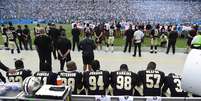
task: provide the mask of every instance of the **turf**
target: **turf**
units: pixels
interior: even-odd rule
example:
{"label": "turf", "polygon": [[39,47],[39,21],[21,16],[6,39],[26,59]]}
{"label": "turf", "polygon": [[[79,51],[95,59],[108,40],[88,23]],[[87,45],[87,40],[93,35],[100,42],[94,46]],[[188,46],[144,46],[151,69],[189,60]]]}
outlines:
{"label": "turf", "polygon": [[[57,27],[61,26],[60,25],[64,27],[62,28],[65,28],[67,36],[67,38],[72,39],[71,31],[72,27],[71,29],[71,24],[57,24]],[[186,46],[186,39],[178,38],[176,45],[176,47],[181,48],[185,48]],[[114,45],[117,46],[123,46],[125,43],[125,41],[123,37],[118,37],[120,38],[115,38]],[[31,30],[32,41],[34,41],[34,39],[33,30],[36,25],[37,24],[31,24],[29,25],[28,25]],[[150,46],[150,39],[149,38],[145,38],[144,41],[143,46],[148,47],[146,46]],[[0,43],[2,46],[3,42],[2,37],[0,35]],[[41,24],[41,26],[45,27],[45,24]],[[15,26],[17,26],[16,24]]]}

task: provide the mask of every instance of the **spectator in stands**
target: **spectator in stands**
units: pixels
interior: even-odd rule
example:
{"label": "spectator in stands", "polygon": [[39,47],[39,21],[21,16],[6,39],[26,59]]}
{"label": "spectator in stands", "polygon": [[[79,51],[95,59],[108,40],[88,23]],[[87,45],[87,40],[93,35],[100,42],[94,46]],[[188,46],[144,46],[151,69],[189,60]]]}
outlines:
{"label": "spectator in stands", "polygon": [[64,79],[64,84],[68,86],[71,86],[72,90],[72,94],[79,94],[81,89],[83,88],[83,84],[82,80],[83,78],[82,73],[78,72],[77,69],[76,63],[72,61],[69,61],[66,66],[67,66],[67,71],[61,71],[58,73],[59,79],[60,77],[63,81]]}
{"label": "spectator in stands", "polygon": [[134,31],[132,28],[132,26],[130,23],[129,28],[129,29],[125,31],[125,34],[124,34],[126,38],[126,40],[124,41],[126,41],[124,49],[123,53],[124,52],[126,52],[127,51],[127,47],[129,47],[128,52],[130,53],[131,51],[132,42]]}
{"label": "spectator in stands", "polygon": [[64,33],[63,33],[60,38],[59,38],[57,43],[59,44],[57,45],[58,51],[58,58],[60,61],[60,70],[65,70],[63,68],[65,63],[66,61],[66,63],[71,60],[71,55],[70,54],[71,48],[71,44],[70,40],[66,38],[66,34]]}
{"label": "spectator in stands", "polygon": [[120,67],[120,70],[113,72],[111,72],[111,85],[113,89],[113,95],[117,96],[121,96],[126,95],[130,96],[134,95],[134,91],[136,90],[134,90],[136,85],[138,85],[138,78],[137,74],[133,73],[133,72],[128,70],[128,66],[126,64],[122,64]]}
{"label": "spectator in stands", "polygon": [[106,71],[100,70],[100,62],[98,60],[94,60],[92,63],[92,67],[93,71],[90,71],[84,72],[83,77],[83,83],[86,90],[86,93],[89,95],[105,95],[107,94],[107,90],[110,83],[110,78],[109,80],[110,76],[108,71]]}
{"label": "spectator in stands", "polygon": [[143,89],[143,96],[161,96],[162,92],[161,93],[161,88],[164,83],[164,80],[165,76],[164,72],[157,70],[156,69],[156,63],[154,62],[149,62],[146,70],[139,71],[138,74],[140,81],[141,85],[142,83]]}
{"label": "spectator in stands", "polygon": [[27,43],[25,39],[26,38],[25,34],[24,34],[22,29],[20,24],[19,26],[18,24],[17,29],[16,31],[19,44],[20,49],[23,50],[23,46],[27,51]]}
{"label": "spectator in stands", "polygon": [[28,25],[24,25],[23,33],[25,37],[24,37],[26,42],[26,46],[28,50],[28,46],[29,44],[30,50],[34,49],[32,47],[32,42],[30,29],[29,29]]}
{"label": "spectator in stands", "polygon": [[79,44],[79,49],[82,50],[82,57],[84,66],[83,70],[86,71],[87,70],[91,71],[91,66],[92,62],[94,59],[94,52],[93,52],[96,47],[95,42],[91,39],[90,38],[90,34],[86,34],[86,38],[82,40]]}
{"label": "spectator in stands", "polygon": [[[46,35],[45,30],[46,29],[41,28],[39,31],[40,34],[37,35],[34,41],[34,43],[36,47],[37,53],[38,51],[39,59],[39,70],[42,71],[45,69],[47,71],[52,71],[52,66],[51,68],[52,64],[51,54],[52,48],[52,42],[50,37]],[[49,65],[49,66],[46,67],[49,69],[44,68],[43,65],[44,63],[45,65],[45,63]]]}
{"label": "spectator in stands", "polygon": [[77,48],[79,52],[79,50],[78,45],[79,47],[79,43],[80,37],[79,39],[81,32],[80,34],[80,30],[77,28],[77,24],[72,25],[74,26],[74,27],[71,32],[72,34],[73,48],[72,49],[74,52],[75,48],[75,44],[77,44]]}
{"label": "spectator in stands", "polygon": [[[176,27],[174,27],[172,31],[169,32],[168,41],[168,45],[166,53],[167,55],[169,53],[170,47],[172,47],[172,51],[174,55],[175,53],[175,49],[176,41],[178,36],[178,32],[176,31]],[[169,28],[169,30],[170,30],[170,29]]]}
{"label": "spectator in stands", "polygon": [[141,26],[139,26],[137,31],[134,32],[133,42],[134,44],[134,52],[133,57],[137,56],[136,55],[137,49],[138,48],[139,57],[141,57],[141,45],[144,35],[143,31],[142,33],[143,27]]}

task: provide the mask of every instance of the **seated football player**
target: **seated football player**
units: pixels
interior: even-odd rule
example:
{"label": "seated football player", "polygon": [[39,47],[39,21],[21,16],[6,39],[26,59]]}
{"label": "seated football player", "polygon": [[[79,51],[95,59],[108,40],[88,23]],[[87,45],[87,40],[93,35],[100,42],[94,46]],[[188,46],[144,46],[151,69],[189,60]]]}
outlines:
{"label": "seated football player", "polygon": [[72,61],[69,61],[67,64],[67,71],[61,71],[58,73],[58,77],[62,79],[64,81],[65,85],[71,86],[72,90],[72,94],[79,94],[79,93],[83,86],[82,83],[82,73],[81,73],[77,71],[76,72],[77,68],[76,63]]}
{"label": "seated football player", "polygon": [[[163,94],[164,96],[179,97],[187,97],[188,95],[188,93],[184,91],[181,87],[181,76],[179,75],[173,74],[175,73],[170,73],[169,75],[165,77],[165,81],[164,83],[163,90],[162,88]],[[168,94],[169,93],[171,94]]]}
{"label": "seated football player", "polygon": [[110,83],[109,77],[110,78],[109,72],[107,71],[100,70],[100,64],[98,60],[94,60],[92,63],[92,67],[93,71],[90,71],[84,72],[83,77],[83,82],[86,92],[86,94],[91,95],[106,95],[108,93],[107,90],[108,87]]}
{"label": "seated football player", "polygon": [[111,85],[113,89],[113,95],[126,95],[130,96],[134,95],[135,87],[138,83],[138,79],[137,74],[133,73],[133,72],[128,70],[128,66],[126,64],[122,64],[120,67],[120,70],[116,71],[111,73]]}
{"label": "seated football player", "polygon": [[157,70],[156,69],[156,63],[154,62],[149,62],[149,63],[146,70],[139,71],[138,74],[140,82],[141,86],[142,84],[143,90],[143,96],[161,96],[161,88],[164,83],[164,80],[165,76],[164,72]]}
{"label": "seated football player", "polygon": [[24,69],[24,65],[23,61],[19,59],[20,60],[16,60],[15,63],[16,72],[15,73],[11,73],[7,72],[6,75],[8,79],[9,82],[18,82],[22,84],[24,79],[27,77],[31,76],[32,74],[32,72],[30,70],[26,69]]}
{"label": "seated football player", "polygon": [[51,66],[47,63],[43,63],[45,64],[42,64],[44,68],[43,67],[43,71],[39,71],[34,74],[34,76],[39,78],[40,79],[42,84],[47,84],[56,85],[57,78],[57,74],[52,72],[51,70],[50,72],[48,68],[50,68],[47,66]]}

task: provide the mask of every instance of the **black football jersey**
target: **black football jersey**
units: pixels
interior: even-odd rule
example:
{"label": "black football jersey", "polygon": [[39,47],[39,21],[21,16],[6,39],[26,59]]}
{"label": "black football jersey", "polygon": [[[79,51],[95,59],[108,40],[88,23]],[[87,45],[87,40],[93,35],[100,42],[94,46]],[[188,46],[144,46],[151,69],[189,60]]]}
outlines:
{"label": "black football jersey", "polygon": [[181,87],[181,76],[177,75],[169,75],[166,77],[165,78],[164,86],[162,91],[165,93],[167,90],[168,89],[169,89],[172,97],[187,97],[188,95],[188,93],[184,91],[183,90]]}
{"label": "black football jersey", "polygon": [[110,76],[108,71],[103,71],[99,70],[101,71],[91,72],[84,72],[83,78],[83,82],[84,86],[87,91],[89,95],[105,95],[106,93],[106,91],[110,83]]}
{"label": "black football jersey", "polygon": [[130,71],[115,71],[117,72],[112,72],[111,75],[111,85],[113,89],[113,94],[116,95],[131,95],[129,96],[133,95],[134,88],[137,84],[138,82],[138,78],[136,74]]}
{"label": "black football jersey", "polygon": [[62,71],[58,73],[58,76],[64,81],[65,85],[71,86],[72,88],[72,94],[78,94],[78,91],[76,90],[81,89],[82,89],[83,85],[82,87],[82,74],[76,71],[66,71],[68,72],[64,71]]}
{"label": "black football jersey", "polygon": [[164,72],[163,72],[156,70],[143,70],[145,71],[140,71],[139,70],[138,75],[140,79],[140,81],[143,86],[143,95],[146,96],[161,96],[161,88],[164,82],[165,75]]}
{"label": "black football jersey", "polygon": [[24,79],[27,77],[31,76],[32,74],[32,72],[30,70],[20,69],[15,71],[17,72],[15,73],[11,73],[7,72],[6,75],[8,79],[9,82],[18,82],[22,84]]}
{"label": "black football jersey", "polygon": [[34,75],[34,76],[39,78],[40,79],[42,84],[49,84],[56,85],[57,75],[58,74],[48,71],[39,71],[38,73],[37,71]]}

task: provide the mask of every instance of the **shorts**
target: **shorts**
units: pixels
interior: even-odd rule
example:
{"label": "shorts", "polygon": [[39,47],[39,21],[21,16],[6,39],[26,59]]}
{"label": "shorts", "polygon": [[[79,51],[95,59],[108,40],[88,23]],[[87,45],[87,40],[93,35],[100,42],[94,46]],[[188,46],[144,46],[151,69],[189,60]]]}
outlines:
{"label": "shorts", "polygon": [[89,64],[91,65],[93,60],[94,60],[94,55],[88,55],[86,56],[82,56],[83,62],[84,65]]}
{"label": "shorts", "polygon": [[110,45],[114,43],[114,36],[109,36],[108,39],[108,44]]}

